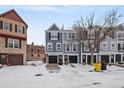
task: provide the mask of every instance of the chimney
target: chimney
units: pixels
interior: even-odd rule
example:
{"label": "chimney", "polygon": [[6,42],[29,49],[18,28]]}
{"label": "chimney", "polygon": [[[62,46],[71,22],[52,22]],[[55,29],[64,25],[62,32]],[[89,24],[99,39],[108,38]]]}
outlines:
{"label": "chimney", "polygon": [[32,42],[31,45],[34,46],[34,42]]}
{"label": "chimney", "polygon": [[63,24],[61,30],[64,30],[64,26]]}

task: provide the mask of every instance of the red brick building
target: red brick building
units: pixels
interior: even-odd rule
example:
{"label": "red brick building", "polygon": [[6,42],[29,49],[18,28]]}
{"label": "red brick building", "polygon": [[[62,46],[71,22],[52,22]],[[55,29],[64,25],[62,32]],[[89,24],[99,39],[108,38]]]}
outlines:
{"label": "red brick building", "polygon": [[42,44],[41,46],[38,45],[34,45],[34,43],[30,44],[32,45],[27,44],[27,60],[30,61],[45,61],[45,56],[46,58],[45,52],[45,48]]}

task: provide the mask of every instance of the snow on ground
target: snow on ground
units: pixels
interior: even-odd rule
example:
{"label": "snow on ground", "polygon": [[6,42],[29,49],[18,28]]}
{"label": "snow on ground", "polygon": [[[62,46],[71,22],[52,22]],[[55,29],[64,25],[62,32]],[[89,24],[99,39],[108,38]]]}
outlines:
{"label": "snow on ground", "polygon": [[[37,88],[59,88],[63,87],[66,88],[88,88],[93,87],[93,88],[97,87],[108,88],[119,88],[124,87],[124,68],[119,67],[115,66],[110,66],[106,67],[109,69],[107,71],[99,72],[90,72],[88,71],[93,70],[93,67],[88,65],[74,64],[72,64],[76,67],[72,67],[71,65],[67,65],[59,66],[62,68],[59,70],[51,71],[46,69],[46,64],[41,62],[36,61],[36,66],[31,66],[32,62],[28,62],[28,65],[24,66],[14,66],[4,67],[1,69],[0,70],[0,87],[12,88],[18,87],[25,88],[32,88],[30,87]],[[36,74],[40,74],[42,76],[35,76]]]}

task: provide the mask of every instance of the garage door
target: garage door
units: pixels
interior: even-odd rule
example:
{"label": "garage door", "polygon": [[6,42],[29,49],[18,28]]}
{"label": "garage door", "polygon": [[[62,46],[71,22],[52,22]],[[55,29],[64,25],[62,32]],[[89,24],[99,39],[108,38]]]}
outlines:
{"label": "garage door", "polygon": [[77,63],[77,56],[69,56],[69,63]]}
{"label": "garage door", "polygon": [[22,65],[23,63],[23,55],[8,55],[9,63],[12,65]]}
{"label": "garage door", "polygon": [[49,56],[49,63],[57,63],[57,56]]}

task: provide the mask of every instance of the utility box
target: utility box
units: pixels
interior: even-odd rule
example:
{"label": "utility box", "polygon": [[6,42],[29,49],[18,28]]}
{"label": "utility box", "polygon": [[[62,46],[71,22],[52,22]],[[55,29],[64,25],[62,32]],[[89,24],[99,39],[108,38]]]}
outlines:
{"label": "utility box", "polygon": [[94,70],[97,71],[101,71],[102,64],[100,63],[95,63],[94,66]]}

